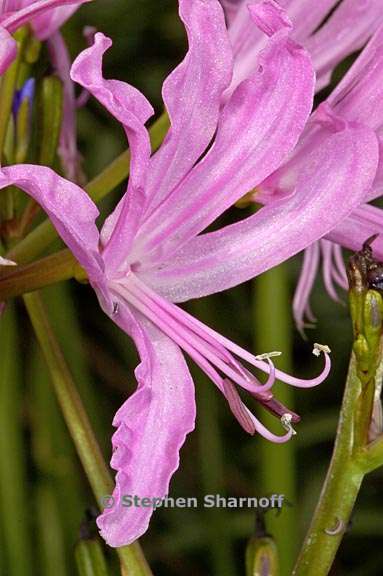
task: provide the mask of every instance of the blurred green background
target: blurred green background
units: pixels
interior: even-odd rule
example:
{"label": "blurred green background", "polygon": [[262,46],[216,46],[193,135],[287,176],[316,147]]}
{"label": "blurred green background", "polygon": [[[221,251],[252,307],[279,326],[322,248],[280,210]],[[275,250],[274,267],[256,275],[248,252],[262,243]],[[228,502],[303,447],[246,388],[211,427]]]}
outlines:
{"label": "blurred green background", "polygon": [[[221,395],[200,372],[192,367],[196,382],[198,415],[196,431],[190,435],[181,453],[181,465],[172,482],[170,495],[188,497],[216,493],[231,496],[259,496],[283,492],[289,502],[279,515],[271,509],[264,514],[267,530],[276,536],[282,553],[283,576],[287,575],[312,513],[330,457],[351,345],[351,329],[345,294],[341,294],[343,305],[329,301],[319,275],[312,296],[312,308],[318,319],[316,329],[307,331],[308,341],[304,341],[292,325],[291,302],[302,259],[297,257],[253,282],[186,306],[192,313],[233,340],[256,353],[279,349],[285,354],[276,360],[276,366],[289,368],[297,375],[309,377],[318,373],[323,365],[311,353],[313,341],[331,346],[333,366],[329,379],[317,389],[293,392],[280,384],[278,394],[303,417],[296,436],[287,446],[275,446],[245,434],[232,417]],[[74,550],[82,520],[95,503],[58,408],[47,373],[23,307],[8,308],[1,325],[0,398],[0,574],[6,576],[75,575]],[[102,313],[90,287],[73,282],[43,291],[53,322],[107,460],[111,451],[111,423],[114,412],[134,389],[137,357],[131,342]],[[89,24],[113,38],[113,46],[105,58],[105,76],[126,80],[140,89],[154,105],[158,115],[162,111],[161,85],[165,77],[182,58],[186,44],[175,0],[99,0],[83,7],[63,29],[73,57],[85,46],[81,29]],[[142,543],[155,575],[244,575],[244,546],[255,530],[255,510],[196,509],[157,510]],[[351,525],[332,570],[333,575],[369,576],[382,574],[383,554],[379,547],[383,536],[382,471],[367,477]],[[122,129],[92,100],[78,113],[79,145],[87,178],[92,178],[126,147]],[[122,193],[120,188],[102,202],[102,212],[107,214]],[[116,559],[111,550],[105,549],[110,574],[119,574]],[[221,221],[247,216],[250,209],[235,209]]]}

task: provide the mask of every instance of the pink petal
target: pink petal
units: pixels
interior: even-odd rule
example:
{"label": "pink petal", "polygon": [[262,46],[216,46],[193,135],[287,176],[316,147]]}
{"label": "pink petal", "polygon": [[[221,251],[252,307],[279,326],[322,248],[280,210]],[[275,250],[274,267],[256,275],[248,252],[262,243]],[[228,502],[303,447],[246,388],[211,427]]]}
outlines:
{"label": "pink petal", "polygon": [[4,73],[12,62],[16,58],[17,52],[17,46],[16,42],[9,33],[6,29],[0,26],[0,74]]}
{"label": "pink petal", "polygon": [[366,204],[358,207],[345,219],[340,221],[336,227],[326,236],[326,238],[353,251],[360,251],[364,242],[371,236],[376,233],[380,234],[372,245],[374,254],[377,259],[383,261],[383,210],[377,207]]}
{"label": "pink petal", "polygon": [[230,25],[236,16],[240,7],[243,4],[244,0],[220,0],[220,2],[224,9],[227,24]]}
{"label": "pink petal", "polygon": [[[233,81],[229,92],[231,93],[238,84],[256,69],[257,55],[264,45],[264,38],[259,29],[254,24],[251,14],[251,6],[257,6],[256,2],[249,3],[245,0],[236,3],[237,9],[235,16],[230,20],[229,35],[235,56]],[[331,8],[335,5],[337,0],[297,0],[279,0],[278,4],[270,1],[268,5],[274,5],[278,9],[284,8],[293,25],[291,35],[298,42],[303,44],[319,25]]]}
{"label": "pink petal", "polygon": [[[305,315],[310,316],[310,296],[316,275],[318,271],[320,255],[319,243],[315,242],[304,251],[303,261],[301,271],[293,299],[293,314],[296,326],[299,331],[303,333],[305,326]],[[307,311],[309,311],[309,315],[307,315]]]}
{"label": "pink petal", "polygon": [[285,21],[276,10],[263,21],[264,29],[275,32],[264,51],[260,55],[257,73],[238,87],[222,112],[215,142],[209,152],[195,167],[180,185],[148,220],[143,225],[135,242],[131,262],[135,258],[141,262],[157,262],[163,260],[205,228],[238,199],[253,188],[278,167],[296,143],[304,126],[311,108],[313,91],[313,71],[307,54],[289,39]]}
{"label": "pink petal", "polygon": [[117,430],[112,438],[114,450],[111,463],[112,467],[117,470],[116,487],[113,493],[115,504],[114,508],[104,510],[97,522],[103,536],[108,544],[115,547],[130,544],[146,531],[153,511],[153,507],[122,507],[121,502],[122,495],[133,495],[141,497],[162,498],[168,494],[170,480],[179,465],[179,452],[187,434],[194,428],[195,416],[194,385],[184,358],[178,346],[137,312],[131,311],[122,303],[119,308],[118,317],[113,317],[123,330],[129,332],[134,339],[139,350],[141,362],[135,372],[138,383],[138,389],[123,405],[116,414],[113,423]]}
{"label": "pink petal", "polygon": [[[320,90],[330,82],[332,71],[347,55],[360,49],[374,32],[382,21],[383,17],[380,0],[344,0],[340,2],[333,14],[326,20],[329,12],[337,5],[337,0],[279,0],[279,4],[286,9],[287,13],[293,24],[292,37],[310,52],[317,75],[316,91]],[[258,29],[253,26],[248,11],[248,1],[243,0],[232,5],[230,21],[229,34],[233,47],[235,58],[233,83],[231,90],[243,79],[247,77],[254,69],[257,54],[262,47],[263,41]]]}
{"label": "pink petal", "polygon": [[[46,13],[50,13],[52,10],[56,10],[65,5],[71,5],[75,4],[78,5],[92,0],[38,0],[30,4],[28,4],[24,7],[13,12],[8,12],[0,18],[1,27],[2,26],[12,33],[18,28],[23,25],[35,21],[34,18],[41,17]],[[42,39],[46,38],[45,32],[53,33],[56,30],[50,25],[47,30],[42,31]],[[59,18],[57,22],[62,23],[62,19]],[[68,8],[62,8],[62,10],[68,10]],[[79,6],[76,6],[75,9]]]}
{"label": "pink petal", "polygon": [[222,10],[217,0],[206,2],[202,0],[180,0],[180,16],[184,23],[188,36],[189,50],[184,60],[170,75],[165,81],[163,87],[163,97],[171,122],[171,127],[163,144],[152,160],[147,184],[149,201],[147,212],[151,213],[184,177],[207,148],[216,130],[222,94],[230,82],[232,71],[232,54],[229,43]]}
{"label": "pink petal", "polygon": [[[165,265],[156,266],[140,273],[142,280],[150,285],[158,292],[175,301],[182,301],[226,289],[254,277],[297,253],[330,232],[360,204],[374,177],[378,159],[378,148],[375,134],[368,128],[346,125],[323,127],[313,134],[317,144],[305,158],[305,162],[296,176],[296,184],[293,193],[262,208],[254,215],[241,222],[195,238]],[[313,147],[308,141],[308,149]]]}
{"label": "pink petal", "polygon": [[328,102],[334,109],[336,113],[350,120],[361,122],[375,129],[383,128],[383,111],[381,103],[383,96],[383,24],[379,29],[345,76],[329,97]]}
{"label": "pink petal", "polygon": [[129,182],[127,192],[115,211],[108,219],[102,237],[106,259],[111,267],[115,267],[123,262],[129,249],[129,244],[137,228],[145,202],[145,185],[151,150],[149,136],[144,124],[153,113],[152,107],[143,95],[137,90],[128,84],[120,81],[104,79],[102,73],[102,61],[104,53],[112,44],[111,40],[100,33],[96,33],[93,46],[85,50],[77,57],[72,66],[71,73],[72,80],[76,81],[100,101],[118,121],[122,123],[128,138],[131,155]]}
{"label": "pink petal", "polygon": [[330,80],[329,75],[336,65],[344,59],[347,55],[360,49],[369,39],[383,21],[382,0],[344,0],[321,28],[310,38],[305,41],[304,45],[311,54],[317,74],[318,84],[321,89]]}
{"label": "pink petal", "polygon": [[293,23],[293,36],[296,41],[302,43],[306,46],[305,42],[315,31],[326,17],[330,11],[336,4],[338,0],[322,0],[318,2],[317,0],[288,0],[287,5],[287,12]]}
{"label": "pink petal", "polygon": [[102,278],[103,263],[98,251],[99,234],[95,222],[99,213],[97,208],[86,192],[76,185],[58,175],[48,167],[23,164],[13,166],[3,167],[0,172],[0,189],[13,185],[24,191],[36,200],[46,212],[59,234],[78,260],[87,270],[93,279]]}

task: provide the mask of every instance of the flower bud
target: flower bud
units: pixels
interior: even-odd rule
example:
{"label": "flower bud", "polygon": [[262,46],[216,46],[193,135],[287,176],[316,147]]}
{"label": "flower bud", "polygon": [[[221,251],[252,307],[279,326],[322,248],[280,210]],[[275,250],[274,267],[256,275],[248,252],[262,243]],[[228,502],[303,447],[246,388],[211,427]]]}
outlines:
{"label": "flower bud", "polygon": [[260,537],[255,537],[251,538],[247,546],[246,553],[246,576],[278,576],[278,557],[275,543],[272,538],[268,536]]}

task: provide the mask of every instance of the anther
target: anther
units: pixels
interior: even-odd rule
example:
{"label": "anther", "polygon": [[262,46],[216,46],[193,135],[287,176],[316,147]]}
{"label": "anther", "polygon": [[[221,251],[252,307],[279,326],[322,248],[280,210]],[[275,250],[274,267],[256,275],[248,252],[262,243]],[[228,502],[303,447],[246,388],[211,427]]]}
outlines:
{"label": "anther", "polygon": [[326,345],[322,345],[317,343],[314,343],[313,351],[312,352],[315,356],[319,357],[321,353],[330,354],[331,352],[330,348]]}
{"label": "anther", "polygon": [[296,432],[293,427],[291,423],[293,418],[291,414],[287,413],[286,413],[282,415],[280,420],[283,427],[289,432],[290,432],[290,430],[292,435],[296,435]]}
{"label": "anther", "polygon": [[282,355],[282,352],[278,351],[270,351],[272,352],[260,354],[255,356],[255,359],[258,360],[266,360],[270,358],[276,357]]}

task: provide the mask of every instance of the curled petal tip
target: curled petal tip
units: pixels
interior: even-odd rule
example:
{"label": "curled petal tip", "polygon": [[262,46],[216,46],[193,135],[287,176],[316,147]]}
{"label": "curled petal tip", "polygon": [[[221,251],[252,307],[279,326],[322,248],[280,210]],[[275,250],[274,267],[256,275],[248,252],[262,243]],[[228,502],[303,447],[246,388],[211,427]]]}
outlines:
{"label": "curled petal tip", "polygon": [[283,427],[284,427],[286,431],[291,432],[291,436],[293,436],[297,434],[295,430],[292,425],[293,416],[289,413],[286,413],[282,415],[280,420]]}
{"label": "curled petal tip", "polygon": [[323,345],[316,343],[314,343],[313,351],[312,352],[315,356],[319,357],[321,353],[328,354],[332,353],[328,345]]}
{"label": "curled petal tip", "polygon": [[290,31],[292,27],[292,23],[279,3],[274,0],[264,0],[263,2],[257,3],[252,3],[248,5],[248,9],[252,18],[260,30],[268,36],[271,36],[283,29]]}

